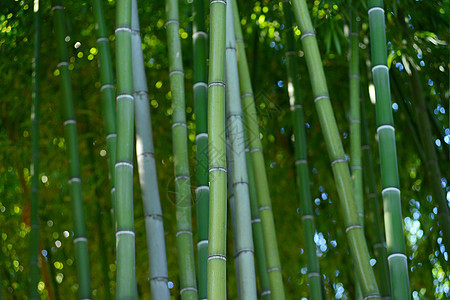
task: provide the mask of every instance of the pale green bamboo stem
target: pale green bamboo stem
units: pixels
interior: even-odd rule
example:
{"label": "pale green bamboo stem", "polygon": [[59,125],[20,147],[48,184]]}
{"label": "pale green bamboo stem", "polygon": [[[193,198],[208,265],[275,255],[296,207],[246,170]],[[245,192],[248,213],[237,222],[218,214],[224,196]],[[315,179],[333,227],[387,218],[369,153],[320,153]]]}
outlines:
{"label": "pale green bamboo stem", "polygon": [[387,248],[393,299],[410,299],[409,278],[405,242],[403,232],[403,221],[401,211],[401,202],[396,151],[395,131],[394,127],[390,95],[389,70],[387,66],[387,57],[383,0],[369,0],[369,20],[372,60],[372,70],[376,99],[376,114],[382,185],[382,192],[385,216]]}
{"label": "pale green bamboo stem", "polygon": [[41,20],[40,1],[37,0],[37,6],[35,10],[35,39],[34,56],[32,64],[33,71],[32,76],[33,85],[31,121],[32,125],[32,163],[30,169],[31,177],[31,195],[30,199],[31,205],[31,211],[30,254],[30,298],[33,300],[39,299],[38,286],[40,269],[38,264],[39,248],[39,162],[39,118],[40,96],[40,81],[39,76],[40,72],[40,42]]}
{"label": "pale green bamboo stem", "polygon": [[236,249],[234,257],[237,261],[238,267],[237,266],[239,293],[239,299],[246,300],[257,299],[255,271],[254,252],[251,223],[251,215],[248,184],[248,179],[246,165],[244,130],[242,114],[238,76],[235,35],[234,31],[232,3],[229,1],[226,8],[226,89],[227,127],[230,140],[230,157],[232,185],[234,193],[234,202],[236,226]]}
{"label": "pale green bamboo stem", "polygon": [[113,70],[108,35],[106,28],[106,23],[102,4],[100,0],[93,0],[93,9],[97,31],[97,44],[99,56],[99,60],[101,80],[101,86],[103,113],[105,121],[105,125],[107,148],[109,163],[110,182],[113,222],[115,228],[116,224],[114,215],[115,201],[115,197],[116,193],[115,188],[115,168],[117,144],[116,115]]}
{"label": "pale green bamboo stem", "polygon": [[60,72],[64,114],[65,121],[64,128],[66,137],[69,166],[69,180],[70,192],[73,208],[74,231],[75,237],[74,241],[75,245],[75,254],[78,278],[78,293],[80,299],[91,299],[90,275],[88,249],[85,222],[82,199],[81,184],[81,174],[79,160],[78,140],[74,107],[70,74],[69,67],[69,57],[65,39],[66,35],[65,30],[65,25],[64,8],[61,4],[61,0],[54,0],[52,9],[54,16],[54,21],[57,44],[57,48],[59,55],[59,60],[58,67]]}
{"label": "pale green bamboo stem", "polygon": [[206,62],[207,48],[207,36],[204,17],[204,0],[193,0],[193,35],[194,57],[194,83],[193,87],[194,93],[195,118],[196,126],[196,161],[197,165],[196,176],[197,185],[196,190],[197,217],[198,239],[197,249],[198,251],[198,294],[200,299],[206,299],[207,295],[207,267],[208,245],[209,203],[208,148],[207,119],[207,66]]}
{"label": "pale green bamboo stem", "polygon": [[167,20],[166,24],[168,43],[169,58],[170,84],[172,96],[172,131],[174,163],[177,215],[177,233],[178,259],[180,279],[180,289],[181,299],[197,299],[197,290],[192,233],[190,182],[188,158],[187,133],[186,123],[185,106],[184,78],[179,29],[178,0],[166,0],[166,8]]}
{"label": "pale green bamboo stem", "polygon": [[133,89],[134,89],[135,109],[136,145],[136,153],[144,211],[148,253],[150,272],[150,283],[152,299],[157,299],[166,300],[170,299],[170,294],[168,286],[168,273],[162,211],[160,201],[155,160],[150,109],[141,40],[138,11],[137,0],[132,0],[132,18],[131,23],[132,35],[131,39],[132,47]]}
{"label": "pale green bamboo stem", "polygon": [[316,109],[319,116],[319,121],[323,132],[329,155],[342,211],[350,250],[357,272],[357,279],[360,280],[361,288],[364,297],[368,297],[376,299],[380,297],[373,270],[370,264],[368,249],[362,228],[361,219],[359,218],[355,199],[353,194],[352,183],[348,166],[330,100],[325,76],[318,46],[307,5],[305,0],[293,0],[292,3],[297,22],[302,33],[301,37],[308,69],[310,75]]}
{"label": "pale green bamboo stem", "polygon": [[244,117],[244,122],[248,136],[250,152],[254,174],[255,182],[257,189],[257,197],[264,239],[264,244],[266,253],[267,271],[269,274],[269,278],[271,294],[274,299],[285,299],[285,296],[281,271],[281,265],[279,257],[277,241],[274,221],[265,166],[256,110],[254,101],[254,97],[245,50],[237,2],[233,0],[233,9],[238,61],[239,79]]}
{"label": "pale green bamboo stem", "polygon": [[295,48],[295,42],[292,21],[292,13],[291,6],[288,1],[283,1],[283,8],[285,16],[287,32],[286,33],[287,44],[286,51],[286,60],[288,79],[288,90],[293,120],[295,143],[294,141],[295,153],[295,162],[297,177],[297,186],[300,198],[300,202],[307,260],[307,265],[309,288],[311,299],[322,299],[322,291],[319,262],[316,254],[317,246],[314,240],[315,228],[313,210],[310,191],[310,182],[308,170],[305,123],[302,104],[301,105],[300,83],[297,65],[297,52]]}
{"label": "pale green bamboo stem", "polygon": [[116,39],[117,105],[117,159],[115,165],[116,181],[115,179],[116,193],[116,210],[115,214],[117,223],[116,236],[117,285],[116,290],[116,300],[137,299],[136,286],[135,263],[135,240],[134,225],[133,202],[133,155],[134,133],[134,108],[131,49],[131,12],[132,4],[131,0],[118,0],[117,4],[116,27],[115,33]]}

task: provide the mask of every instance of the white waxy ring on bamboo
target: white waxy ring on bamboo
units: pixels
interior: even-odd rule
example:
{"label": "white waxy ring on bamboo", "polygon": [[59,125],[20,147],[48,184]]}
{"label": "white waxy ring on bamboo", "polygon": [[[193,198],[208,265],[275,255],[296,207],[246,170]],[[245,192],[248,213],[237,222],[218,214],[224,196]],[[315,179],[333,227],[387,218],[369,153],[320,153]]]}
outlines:
{"label": "white waxy ring on bamboo", "polygon": [[209,191],[209,186],[198,186],[195,191],[196,191],[196,193],[200,191],[201,190],[205,190]]}
{"label": "white waxy ring on bamboo", "polygon": [[163,216],[160,214],[149,214],[145,215],[146,219],[147,217],[149,218],[158,220],[162,220]]}
{"label": "white waxy ring on bamboo", "polygon": [[206,88],[208,87],[207,83],[203,82],[198,82],[194,84],[193,86],[194,90],[195,88],[201,86]]}
{"label": "white waxy ring on bamboo", "polygon": [[220,259],[226,261],[226,256],[218,254],[213,254],[215,255],[211,255],[207,257],[207,260]]}
{"label": "white waxy ring on bamboo", "polygon": [[268,206],[263,206],[259,208],[259,210],[260,212],[264,210],[272,210],[272,207]]}
{"label": "white waxy ring on bamboo", "polygon": [[212,87],[213,86],[220,86],[225,87],[225,83],[222,81],[213,81],[209,83],[208,84],[208,88]]}
{"label": "white waxy ring on bamboo", "polygon": [[303,219],[311,219],[312,220],[314,218],[313,215],[304,215],[301,217],[303,221]]}
{"label": "white waxy ring on bamboo", "polygon": [[58,69],[60,66],[69,66],[69,63],[67,62],[61,62],[57,64]]}
{"label": "white waxy ring on bamboo", "polygon": [[183,292],[190,291],[195,291],[193,292],[197,293],[197,289],[193,287],[187,287],[180,290],[180,296]]}
{"label": "white waxy ring on bamboo", "polygon": [[118,101],[126,98],[131,99],[132,102],[134,99],[135,98],[131,95],[129,94],[121,94],[117,96],[116,99]]}
{"label": "white waxy ring on bamboo", "polygon": [[250,151],[250,153],[257,152],[262,152],[264,151],[260,148],[252,148]]}
{"label": "white waxy ring on bamboo", "polygon": [[114,85],[110,84],[106,84],[102,85],[100,90],[102,91],[106,88],[114,88]]}
{"label": "white waxy ring on bamboo", "polygon": [[406,261],[407,257],[405,254],[401,253],[394,253],[388,256],[388,262],[391,258],[396,257],[401,257],[405,259]]}
{"label": "white waxy ring on bamboo", "polygon": [[301,164],[307,164],[307,160],[296,160],[295,163],[296,165]]}
{"label": "white waxy ring on bamboo", "polygon": [[384,14],[384,9],[380,7],[372,7],[374,8],[370,8],[368,11],[369,16],[371,12],[374,11],[379,10],[383,12]]}
{"label": "white waxy ring on bamboo", "polygon": [[75,238],[73,242],[75,243],[82,242],[86,242],[87,244],[88,240],[86,237],[77,237],[79,238]]}
{"label": "white waxy ring on bamboo", "polygon": [[233,187],[234,187],[239,184],[249,185],[248,184],[248,182],[243,181],[239,181],[237,182],[233,182]]}
{"label": "white waxy ring on bamboo", "polygon": [[81,182],[81,178],[77,177],[72,177],[74,178],[70,178],[68,181],[69,184],[72,184],[74,182]]}
{"label": "white waxy ring on bamboo", "polygon": [[171,75],[179,74],[183,76],[184,76],[184,72],[182,71],[176,70],[174,71],[173,71],[169,73],[169,77],[173,76]]}
{"label": "white waxy ring on bamboo", "polygon": [[372,73],[377,69],[379,68],[384,69],[388,72],[389,72],[389,68],[385,65],[379,65],[372,67]]}
{"label": "white waxy ring on bamboo", "polygon": [[154,153],[152,152],[140,152],[142,153],[138,153],[137,156],[151,157],[154,158]]}
{"label": "white waxy ring on bamboo", "polygon": [[117,134],[115,133],[113,133],[106,136],[106,138],[107,140],[111,138],[116,138],[117,136]]}
{"label": "white waxy ring on bamboo", "polygon": [[180,126],[187,127],[186,123],[178,122],[172,124],[172,128],[174,128],[176,126]]}
{"label": "white waxy ring on bamboo", "polygon": [[245,98],[246,97],[250,97],[254,98],[254,95],[251,93],[244,93],[241,95],[241,99]]}
{"label": "white waxy ring on bamboo", "polygon": [[168,281],[168,277],[164,276],[153,276],[155,277],[151,277],[150,280],[151,281],[166,281],[164,282]]}
{"label": "white waxy ring on bamboo", "polygon": [[196,135],[196,139],[203,137],[209,138],[208,137],[208,133],[200,133]]}
{"label": "white waxy ring on bamboo", "polygon": [[115,192],[116,190],[116,188],[114,187],[112,188],[111,188],[110,192],[111,194]]}
{"label": "white waxy ring on bamboo", "polygon": [[203,241],[199,241],[197,244],[197,246],[200,246],[204,244],[208,244],[208,240],[201,240]]}
{"label": "white waxy ring on bamboo", "polygon": [[197,31],[199,32],[195,32],[193,35],[194,40],[196,38],[198,37],[196,36],[203,36],[204,38],[208,38],[208,34],[206,32],[202,31]]}
{"label": "white waxy ring on bamboo", "polygon": [[282,268],[275,267],[267,269],[268,274],[269,273],[275,271],[280,271],[281,273],[281,269]]}
{"label": "white waxy ring on bamboo", "polygon": [[256,219],[252,219],[251,222],[252,224],[255,223],[261,222],[261,219],[259,218],[254,218]]}
{"label": "white waxy ring on bamboo", "polygon": [[179,175],[181,176],[176,176],[175,178],[175,182],[176,181],[180,179],[190,180],[190,177],[185,175]]}
{"label": "white waxy ring on bamboo", "polygon": [[301,40],[303,40],[303,38],[310,36],[314,37],[316,36],[315,33],[311,32],[307,32],[301,35]]}
{"label": "white waxy ring on bamboo", "polygon": [[360,120],[352,120],[349,122],[353,123],[360,124]]}
{"label": "white waxy ring on bamboo", "polygon": [[133,164],[129,162],[121,161],[123,162],[118,162],[115,164],[115,168],[117,168],[119,166],[127,166],[133,168]]}
{"label": "white waxy ring on bamboo", "polygon": [[134,238],[135,234],[133,231],[125,230],[120,230],[122,231],[117,231],[116,233],[116,237],[123,234],[132,235]]}
{"label": "white waxy ring on bamboo", "polygon": [[176,238],[177,237],[182,234],[187,234],[192,236],[192,231],[184,230],[180,230],[182,231],[178,231],[176,234]]}
{"label": "white waxy ring on bamboo", "polygon": [[369,295],[363,298],[363,300],[375,298],[379,299],[380,297],[380,295],[378,294],[371,294],[373,295]]}
{"label": "white waxy ring on bamboo", "polygon": [[234,257],[235,259],[239,257],[242,253],[244,253],[248,252],[253,254],[254,252],[254,250],[252,249],[242,249],[240,250],[236,253]]}
{"label": "white waxy ring on bamboo", "polygon": [[97,43],[105,41],[109,42],[109,39],[105,37],[101,37],[96,40]]}
{"label": "white waxy ring on bamboo", "polygon": [[[146,90],[136,90],[132,93],[134,94],[141,95],[148,95],[148,91]],[[148,100],[147,98],[146,100]]]}
{"label": "white waxy ring on bamboo", "polygon": [[210,1],[210,5],[211,5],[215,3],[220,3],[226,5],[227,4],[225,0],[212,0]]}
{"label": "white waxy ring on bamboo", "polygon": [[54,10],[61,9],[59,10],[64,10],[64,6],[62,6],[56,5],[58,6],[53,6],[51,10],[53,11]]}
{"label": "white waxy ring on bamboo", "polygon": [[383,196],[385,192],[394,191],[399,193],[400,195],[400,189],[396,187],[386,187],[388,188],[384,188],[382,191],[382,194]]}
{"label": "white waxy ring on bamboo", "polygon": [[168,25],[173,24],[177,24],[179,26],[180,24],[178,20],[168,20],[165,24],[164,26],[167,28]]}
{"label": "white waxy ring on bamboo", "polygon": [[119,26],[121,27],[117,27],[115,30],[115,33],[118,33],[120,31],[126,31],[131,33],[131,28],[123,26]]}
{"label": "white waxy ring on bamboo", "polygon": [[227,173],[227,169],[223,167],[213,167],[209,169],[209,172],[216,171],[222,171],[226,173]]}
{"label": "white waxy ring on bamboo", "polygon": [[271,294],[271,291],[269,290],[266,290],[262,291],[260,295],[261,295],[262,298],[263,296]]}
{"label": "white waxy ring on bamboo", "polygon": [[77,125],[76,124],[76,120],[67,120],[62,124],[65,126],[71,124]]}
{"label": "white waxy ring on bamboo", "polygon": [[314,99],[314,103],[315,103],[320,100],[323,99],[329,99],[329,96],[327,95],[323,95],[319,96]]}
{"label": "white waxy ring on bamboo", "polygon": [[377,130],[377,134],[379,134],[379,131],[383,129],[392,129],[390,130],[395,131],[395,128],[391,125],[382,125],[378,127]]}
{"label": "white waxy ring on bamboo", "polygon": [[308,279],[310,277],[319,277],[320,275],[320,273],[316,272],[310,272],[312,273],[308,273],[307,275]]}
{"label": "white waxy ring on bamboo", "polygon": [[346,233],[350,231],[351,230],[356,229],[360,229],[363,227],[360,225],[350,225],[352,226],[348,226],[346,229]]}
{"label": "white waxy ring on bamboo", "polygon": [[331,162],[331,166],[332,166],[337,163],[346,162],[348,161],[346,159],[338,158],[340,159],[335,159],[335,160]]}

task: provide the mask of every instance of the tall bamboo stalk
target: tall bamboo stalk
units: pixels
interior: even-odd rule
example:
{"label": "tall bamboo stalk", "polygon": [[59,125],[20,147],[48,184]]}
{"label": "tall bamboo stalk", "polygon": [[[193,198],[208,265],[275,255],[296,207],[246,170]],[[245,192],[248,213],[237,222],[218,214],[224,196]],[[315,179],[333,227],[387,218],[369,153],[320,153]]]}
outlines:
{"label": "tall bamboo stalk", "polygon": [[30,168],[31,172],[31,221],[30,244],[30,298],[35,300],[39,299],[38,287],[39,277],[39,267],[38,263],[39,249],[39,117],[40,95],[40,83],[39,79],[40,61],[40,37],[41,19],[40,2],[39,0],[35,0],[35,41],[34,56],[32,66],[33,70],[32,77],[33,85],[31,121],[32,123],[32,163]]}
{"label": "tall bamboo stalk", "polygon": [[420,140],[422,141],[422,144],[426,161],[424,162],[429,184],[431,188],[434,201],[438,209],[438,216],[443,235],[443,242],[447,251],[450,252],[450,216],[447,199],[444,190],[441,185],[441,180],[442,176],[439,166],[432,134],[430,122],[427,111],[426,104],[419,75],[414,64],[411,64],[411,73],[410,81],[411,93],[415,101],[415,111],[418,124]]}
{"label": "tall bamboo stalk", "polygon": [[353,194],[352,183],[348,166],[330,100],[325,76],[318,46],[307,5],[305,0],[293,0],[292,3],[297,22],[302,33],[301,37],[308,69],[310,75],[316,109],[319,116],[319,120],[324,136],[325,142],[327,146],[337,190],[339,197],[351,253],[356,267],[357,278],[360,282],[362,292],[364,297],[379,298],[379,293],[373,270],[370,264],[368,250],[365,237],[362,228],[361,219],[359,218],[355,199]]}
{"label": "tall bamboo stalk", "polygon": [[208,148],[207,117],[207,70],[206,68],[207,36],[204,18],[204,0],[194,0],[193,5],[193,30],[194,64],[194,83],[193,87],[194,91],[194,98],[196,129],[196,145],[197,149],[196,154],[196,179],[197,183],[196,192],[197,217],[198,239],[197,249],[198,251],[198,294],[200,299],[206,299],[207,295],[207,267],[208,245],[209,203]]}
{"label": "tall bamboo stalk", "polygon": [[314,218],[309,183],[306,140],[305,123],[300,92],[300,84],[297,65],[297,52],[295,48],[295,42],[292,21],[292,12],[290,3],[284,0],[283,5],[287,31],[286,36],[287,45],[286,50],[286,60],[288,79],[288,90],[293,120],[294,134],[295,139],[294,143],[295,151],[295,162],[297,177],[297,185],[299,193],[306,252],[307,258],[309,290],[311,299],[322,299],[322,290],[319,264],[316,252],[317,248],[314,238],[315,231]]}
{"label": "tall bamboo stalk", "polygon": [[137,0],[132,0],[132,18],[131,22],[132,34],[132,53],[133,83],[135,106],[136,146],[136,152],[142,197],[144,208],[148,252],[150,271],[150,282],[152,297],[154,299],[170,299],[170,294],[168,286],[168,273],[162,211],[160,201],[155,160],[150,109],[148,95],[148,89],[146,79],[140,31]]}
{"label": "tall bamboo stalk", "polygon": [[225,34],[226,0],[212,0],[210,3],[210,42],[208,92],[208,135],[209,171],[210,176],[209,213],[209,237],[207,271],[207,298],[210,300],[222,300],[226,299],[226,244],[227,188],[225,133],[225,85],[224,81],[225,77],[224,71],[225,57]]}
{"label": "tall bamboo stalk", "polygon": [[185,108],[184,76],[179,31],[178,0],[166,0],[166,8],[167,20],[166,25],[168,41],[170,80],[170,84],[172,96],[172,130],[174,161],[175,185],[176,193],[178,258],[180,277],[180,289],[181,299],[197,299],[197,289],[193,248],[191,210],[190,183],[189,171],[186,121]]}
{"label": "tall bamboo stalk", "polygon": [[407,259],[403,231],[401,209],[401,202],[399,184],[394,127],[390,95],[389,70],[387,66],[387,58],[383,1],[381,0],[369,0],[369,20],[372,60],[372,70],[376,99],[376,119],[381,166],[382,192],[385,217],[388,259],[392,291],[392,295],[394,299],[410,299]]}
{"label": "tall bamboo stalk", "polygon": [[115,177],[116,195],[116,220],[117,224],[116,235],[117,285],[116,290],[116,299],[136,299],[135,250],[134,216],[133,211],[133,152],[134,130],[134,107],[131,48],[131,20],[132,0],[117,0],[116,28],[115,32],[116,38],[116,62],[117,84],[117,157],[115,165],[116,179]]}
{"label": "tall bamboo stalk", "polygon": [[64,115],[65,120],[64,127],[67,143],[69,166],[69,184],[73,207],[74,232],[75,236],[74,242],[75,244],[75,256],[77,263],[77,269],[79,289],[79,299],[86,299],[91,298],[90,274],[88,250],[85,221],[82,200],[80,170],[77,132],[69,66],[69,57],[65,39],[66,35],[65,30],[65,25],[64,8],[61,4],[61,0],[54,0],[52,9],[54,16],[54,22],[59,60],[58,66],[60,73]]}
{"label": "tall bamboo stalk", "polygon": [[116,116],[114,83],[113,70],[108,36],[108,32],[106,28],[106,23],[102,4],[100,0],[93,0],[93,9],[97,32],[97,43],[99,58],[101,81],[101,86],[103,113],[105,121],[105,125],[107,148],[109,162],[110,184],[111,197],[113,216],[113,222],[116,227],[114,214],[116,190],[115,189],[115,168],[117,145]]}
{"label": "tall bamboo stalk", "polygon": [[252,236],[250,203],[249,196],[248,179],[246,165],[244,130],[238,76],[235,35],[234,31],[232,2],[228,2],[226,9],[226,55],[225,59],[226,65],[226,105],[227,125],[230,141],[230,158],[232,185],[234,193],[234,207],[236,226],[236,249],[234,257],[237,262],[237,267],[239,291],[239,299],[257,299],[254,254],[254,249]]}
{"label": "tall bamboo stalk", "polygon": [[373,243],[372,247],[375,258],[377,262],[375,266],[375,270],[378,280],[380,292],[382,299],[391,299],[391,292],[389,274],[389,270],[387,262],[386,244],[384,234],[384,229],[377,191],[373,165],[373,160],[371,148],[369,142],[369,133],[367,120],[365,112],[365,104],[363,99],[368,97],[363,97],[361,100],[361,105],[362,137],[362,144],[361,148],[362,156],[364,184],[367,202],[366,201],[367,211],[367,233],[371,235]]}
{"label": "tall bamboo stalk", "polygon": [[259,209],[262,225],[264,245],[266,253],[267,271],[269,274],[269,278],[271,294],[274,299],[285,299],[280,260],[278,250],[275,227],[266,172],[260,135],[253,93],[243,38],[237,2],[233,0],[233,9],[238,61],[239,79],[244,117],[244,122],[248,136],[250,152],[254,174]]}

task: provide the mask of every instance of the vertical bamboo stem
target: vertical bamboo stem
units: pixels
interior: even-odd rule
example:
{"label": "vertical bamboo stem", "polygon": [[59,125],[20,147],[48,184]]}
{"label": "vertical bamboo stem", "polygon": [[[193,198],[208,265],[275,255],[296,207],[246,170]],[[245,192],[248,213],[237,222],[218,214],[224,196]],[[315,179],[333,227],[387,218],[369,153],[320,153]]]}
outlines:
{"label": "vertical bamboo stem", "polygon": [[64,127],[67,144],[69,163],[69,184],[73,207],[74,232],[75,236],[74,241],[75,245],[79,291],[79,299],[86,299],[91,298],[90,275],[88,249],[86,233],[86,228],[82,202],[81,183],[77,132],[73,100],[69,66],[69,56],[65,41],[66,34],[65,31],[65,25],[64,8],[61,4],[61,0],[54,0],[52,9],[54,16],[55,29],[59,59],[58,67],[60,72],[62,93],[63,97],[64,117],[65,118]]}
{"label": "vertical bamboo stem", "polygon": [[381,166],[382,191],[386,228],[386,233],[388,258],[393,299],[410,299],[408,270],[403,228],[401,210],[401,202],[399,184],[395,139],[395,130],[393,124],[393,119],[390,95],[389,72],[387,65],[387,58],[385,28],[383,2],[382,0],[369,0],[369,20],[372,60],[372,70],[376,99],[376,112],[378,140],[379,146]]}

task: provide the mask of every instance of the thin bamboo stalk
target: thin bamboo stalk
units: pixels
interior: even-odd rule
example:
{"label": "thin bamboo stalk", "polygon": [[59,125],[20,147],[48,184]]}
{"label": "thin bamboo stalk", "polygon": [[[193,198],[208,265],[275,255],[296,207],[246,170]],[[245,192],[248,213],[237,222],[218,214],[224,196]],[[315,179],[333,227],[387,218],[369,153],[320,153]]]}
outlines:
{"label": "thin bamboo stalk", "polygon": [[225,59],[225,30],[226,0],[212,0],[210,3],[210,57],[208,87],[208,135],[209,171],[210,176],[209,213],[209,236],[207,270],[207,298],[210,300],[222,300],[226,299],[226,237],[227,193],[225,131],[225,85],[224,81],[225,77],[224,71]]}
{"label": "thin bamboo stalk", "polygon": [[360,282],[362,292],[364,297],[379,298],[379,293],[374,273],[369,260],[369,255],[366,240],[362,228],[361,219],[359,218],[355,199],[353,193],[352,184],[349,170],[330,100],[325,76],[318,46],[307,5],[305,0],[293,0],[292,3],[297,22],[302,33],[301,37],[308,69],[310,75],[316,109],[319,116],[319,120],[324,136],[325,142],[327,146],[339,198],[351,254],[356,268],[357,278]]}
{"label": "thin bamboo stalk", "polygon": [[288,79],[288,86],[289,98],[292,114],[295,140],[294,144],[295,150],[295,164],[297,176],[297,186],[300,198],[300,202],[307,260],[309,289],[311,299],[322,299],[322,291],[319,262],[317,256],[317,247],[314,241],[315,228],[313,211],[310,190],[307,157],[305,123],[303,110],[301,102],[300,87],[300,83],[297,66],[297,52],[295,48],[295,42],[292,21],[292,12],[290,3],[284,0],[283,5],[287,31],[286,36],[287,45],[286,50],[286,60]]}
{"label": "thin bamboo stalk", "polygon": [[251,223],[251,215],[248,184],[248,179],[246,165],[244,130],[238,76],[235,35],[234,31],[232,3],[228,2],[226,8],[226,52],[225,56],[226,68],[226,105],[227,125],[230,141],[230,154],[229,156],[231,168],[232,187],[234,192],[234,197],[233,197],[236,228],[235,247],[235,253],[234,257],[237,262],[237,268],[239,292],[239,299],[257,299],[255,271],[254,252]]}
{"label": "thin bamboo stalk", "polygon": [[101,81],[101,87],[103,112],[105,123],[107,150],[109,161],[110,185],[113,221],[115,229],[116,224],[114,214],[116,190],[115,189],[115,168],[117,145],[116,114],[115,103],[115,98],[113,70],[108,36],[103,8],[102,4],[100,0],[93,0],[93,9],[97,31],[97,43],[99,58]]}
{"label": "thin bamboo stalk", "polygon": [[207,36],[204,18],[204,0],[193,0],[193,30],[194,64],[194,83],[193,87],[194,91],[194,98],[196,129],[196,144],[197,148],[196,155],[196,180],[197,184],[196,191],[197,218],[198,238],[197,250],[198,252],[198,294],[200,299],[206,299],[207,295],[207,267],[208,245],[209,204],[209,196],[208,153],[207,113],[207,69],[206,65],[207,43]]}
{"label": "thin bamboo stalk", "polygon": [[198,299],[197,290],[192,233],[190,182],[188,158],[187,133],[186,123],[185,106],[184,78],[179,29],[178,0],[166,0],[166,8],[167,20],[166,24],[168,43],[169,58],[170,84],[172,96],[172,130],[174,161],[175,184],[176,194],[178,259],[180,278],[180,289],[181,299]]}
{"label": "thin bamboo stalk", "polygon": [[41,20],[40,1],[37,0],[35,8],[35,41],[34,56],[32,66],[33,70],[32,77],[33,85],[31,121],[32,123],[32,163],[30,169],[32,178],[31,179],[31,214],[30,251],[30,298],[35,300],[39,299],[39,294],[37,289],[40,276],[39,275],[40,271],[38,262],[39,250],[39,169],[39,117],[40,95],[40,82],[39,78],[40,70],[40,40]]}
{"label": "thin bamboo stalk", "polygon": [[403,230],[401,210],[401,203],[396,152],[395,135],[390,95],[389,70],[387,66],[387,57],[383,0],[369,0],[369,20],[372,60],[372,70],[376,99],[376,112],[378,140],[380,155],[381,166],[382,192],[384,207],[386,229],[388,261],[390,270],[390,275],[392,290],[392,295],[394,299],[410,299],[408,271],[407,260]]}
{"label": "thin bamboo stalk", "polygon": [[132,35],[131,39],[132,43],[132,53],[133,84],[135,104],[136,149],[137,160],[144,210],[147,242],[150,272],[150,282],[152,297],[154,299],[170,299],[170,294],[168,286],[168,273],[162,211],[160,201],[154,152],[153,137],[148,93],[141,42],[137,0],[132,0],[132,18],[131,23]]}
{"label": "thin bamboo stalk", "polygon": [[61,82],[61,88],[63,97],[64,116],[65,120],[64,125],[68,152],[69,168],[69,185],[73,208],[74,231],[75,237],[74,241],[75,245],[75,254],[77,269],[79,290],[78,291],[80,299],[84,299],[91,298],[90,273],[89,267],[88,244],[88,240],[86,234],[86,228],[82,201],[81,182],[76,121],[73,101],[71,81],[69,67],[69,56],[65,41],[66,34],[65,31],[65,25],[64,8],[59,0],[54,0],[52,9],[54,16],[54,22],[59,60],[58,67],[60,72]]}
{"label": "thin bamboo stalk", "polygon": [[233,9],[238,61],[239,79],[244,117],[244,122],[248,136],[250,152],[255,181],[259,210],[262,226],[264,244],[266,253],[267,272],[269,273],[269,278],[271,295],[275,299],[285,299],[285,296],[281,271],[281,265],[279,257],[277,241],[274,221],[265,166],[261,141],[253,93],[243,38],[237,2],[233,0]]}
{"label": "thin bamboo stalk", "polygon": [[415,111],[419,130],[419,134],[422,144],[426,161],[424,161],[425,168],[435,204],[438,209],[438,215],[440,226],[442,230],[443,242],[447,251],[450,251],[450,216],[447,199],[444,190],[441,185],[441,180],[442,176],[439,166],[434,143],[432,136],[431,126],[427,111],[425,99],[423,92],[420,78],[415,66],[411,63],[411,73],[410,81],[411,93],[415,101]]}
{"label": "thin bamboo stalk", "polygon": [[117,223],[116,236],[117,283],[116,292],[116,299],[136,299],[135,250],[134,216],[133,211],[133,153],[134,131],[134,107],[131,48],[131,20],[132,0],[117,0],[116,29],[115,28],[116,43],[117,103],[117,154],[115,166],[116,208],[115,214]]}

